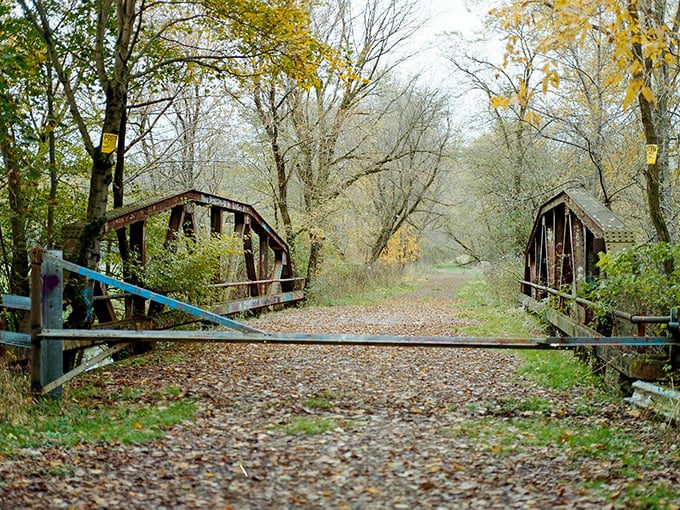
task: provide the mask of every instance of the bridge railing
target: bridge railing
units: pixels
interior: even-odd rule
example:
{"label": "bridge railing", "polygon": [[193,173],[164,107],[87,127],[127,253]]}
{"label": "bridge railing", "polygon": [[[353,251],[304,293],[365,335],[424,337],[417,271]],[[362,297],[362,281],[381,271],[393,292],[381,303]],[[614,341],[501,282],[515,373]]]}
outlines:
{"label": "bridge railing", "polygon": [[[613,316],[631,323],[638,325],[638,336],[645,336],[645,324],[669,324],[671,329],[674,327],[677,329],[677,319],[673,308],[669,314],[663,316],[634,314],[619,310],[613,310],[610,312]],[[595,309],[599,305],[592,301],[542,285],[520,279],[519,283],[565,299],[584,306]]]}

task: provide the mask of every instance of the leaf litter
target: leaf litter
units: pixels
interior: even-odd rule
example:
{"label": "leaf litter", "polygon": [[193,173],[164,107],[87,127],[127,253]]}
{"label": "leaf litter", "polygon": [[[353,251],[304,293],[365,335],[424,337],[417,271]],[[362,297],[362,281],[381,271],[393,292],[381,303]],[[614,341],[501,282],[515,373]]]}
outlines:
{"label": "leaf litter", "polygon": [[[176,399],[196,398],[199,411],[194,419],[168,428],[163,439],[137,444],[101,442],[18,450],[0,461],[0,509],[32,508],[71,509],[114,508],[153,509],[411,509],[680,508],[677,467],[680,456],[673,431],[630,410],[623,402],[598,399],[587,385],[564,390],[544,389],[516,375],[522,360],[512,351],[496,350],[396,347],[197,344],[165,347],[176,353],[163,362],[163,355],[143,364],[117,364],[83,376],[74,385],[96,384],[101,406],[116,398],[122,388],[138,388],[137,400],[173,387]],[[373,305],[294,309],[253,320],[255,326],[268,331],[408,335],[445,335],[466,324],[453,294],[465,277],[455,273],[438,273],[422,282],[421,290]],[[655,463],[640,469],[625,453],[609,454],[597,441],[578,443],[579,436],[600,426],[634,438],[629,454],[652,455]],[[583,412],[585,402],[595,411]],[[547,440],[538,436],[554,432]]]}

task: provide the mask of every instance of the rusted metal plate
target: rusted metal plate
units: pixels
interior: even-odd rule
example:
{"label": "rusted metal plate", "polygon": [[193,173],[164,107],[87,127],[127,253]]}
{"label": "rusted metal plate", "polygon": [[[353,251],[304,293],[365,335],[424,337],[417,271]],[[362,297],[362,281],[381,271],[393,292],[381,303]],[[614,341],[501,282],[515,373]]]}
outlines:
{"label": "rusted metal plate", "polygon": [[[169,226],[166,233],[166,240],[173,238],[175,233],[181,228],[194,232],[197,228],[193,214],[195,205],[210,208],[211,233],[223,230],[223,218],[227,212],[234,215],[234,229],[242,238],[245,263],[250,294],[256,300],[238,304],[225,304],[221,307],[225,314],[233,314],[274,304],[292,302],[305,298],[298,295],[286,294],[281,298],[270,298],[272,294],[294,291],[296,279],[292,278],[293,272],[290,262],[289,249],[286,243],[251,205],[195,190],[155,196],[109,211],[105,230],[109,232],[130,226],[130,246],[144,258],[145,246],[145,222],[147,218],[165,211],[171,211]],[[133,303],[126,303],[126,316],[156,315],[162,307],[158,303],[196,315],[201,313],[194,307],[175,301],[163,303],[164,297],[155,294],[153,300],[138,286]],[[116,321],[115,311],[108,300],[95,302],[98,322],[109,323]],[[72,255],[77,243],[81,227],[74,224],[64,229],[64,251]],[[259,236],[259,244],[255,245],[251,233]],[[145,302],[148,298],[154,301],[147,311]],[[204,315],[205,320],[220,322]],[[237,323],[233,323],[236,330],[242,327]],[[270,269],[270,260],[275,263]],[[139,282],[129,281],[134,284]]]}
{"label": "rusted metal plate", "polygon": [[575,215],[586,224],[596,237],[605,237],[605,232],[612,237],[612,241],[635,243],[635,236],[633,231],[627,227],[619,217],[606,207],[594,196],[584,190],[572,188],[564,190],[556,195],[539,207],[537,216],[541,217],[547,212],[561,204],[566,204]]}
{"label": "rusted metal plate", "polygon": [[251,227],[258,235],[266,234],[270,242],[269,246],[274,251],[278,250],[289,251],[287,244],[251,205],[195,190],[189,190],[183,192],[157,196],[115,209],[107,213],[106,231],[113,231],[185,203],[194,203],[198,205],[217,207],[230,212],[245,214],[250,220]]}
{"label": "rusted metal plate", "polygon": [[[537,278],[553,287],[551,278],[558,261],[566,261],[573,280],[580,267],[582,272],[574,281],[580,281],[590,276],[590,272],[595,271],[596,254],[600,251],[612,253],[635,244],[634,230],[627,227],[623,221],[594,197],[585,191],[577,189],[569,189],[561,192],[546,202],[539,208],[525,252],[526,267],[525,272],[525,279],[533,281]],[[590,242],[585,238],[590,235]],[[557,267],[561,272],[563,267]],[[572,284],[571,280],[565,283]]]}

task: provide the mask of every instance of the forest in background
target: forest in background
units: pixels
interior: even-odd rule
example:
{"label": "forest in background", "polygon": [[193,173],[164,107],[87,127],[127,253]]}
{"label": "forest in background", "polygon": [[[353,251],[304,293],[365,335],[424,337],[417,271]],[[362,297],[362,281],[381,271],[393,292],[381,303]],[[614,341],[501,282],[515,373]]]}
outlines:
{"label": "forest in background", "polygon": [[[77,263],[93,268],[100,264],[105,211],[151,196],[193,188],[253,204],[293,248],[295,269],[312,283],[321,275],[353,266],[447,260],[464,253],[474,260],[488,260],[521,272],[521,260],[537,207],[563,187],[586,187],[637,231],[640,243],[677,241],[677,106],[679,5],[646,1],[501,2],[486,15],[484,32],[475,37],[449,32],[435,39],[446,66],[446,83],[432,83],[432,69],[419,72],[409,64],[420,48],[414,43],[427,27],[426,9],[416,0],[324,1],[203,0],[199,2],[1,0],[0,9],[2,74],[0,78],[0,233],[3,293],[28,294],[28,249],[36,245],[60,247],[62,226],[77,222],[83,224]],[[656,146],[656,161],[648,163],[646,146]]]}

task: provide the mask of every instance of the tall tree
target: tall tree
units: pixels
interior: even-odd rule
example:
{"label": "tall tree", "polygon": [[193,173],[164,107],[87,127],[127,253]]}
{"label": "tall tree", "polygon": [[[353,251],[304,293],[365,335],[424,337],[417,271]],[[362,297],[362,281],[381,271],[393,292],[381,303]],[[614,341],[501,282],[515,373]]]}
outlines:
{"label": "tall tree", "polygon": [[[620,103],[626,108],[636,106],[645,143],[658,149],[657,157],[648,161],[644,170],[648,216],[659,241],[668,242],[672,240],[664,207],[669,197],[669,144],[672,134],[672,115],[675,107],[673,90],[677,87],[678,65],[678,35],[677,28],[680,24],[680,4],[647,0],[631,0],[624,2],[617,0],[554,2],[533,1],[515,1],[491,12],[510,34],[519,24],[528,24],[537,31],[537,49],[547,56],[540,69],[544,90],[559,86],[560,62],[554,58],[555,52],[574,46],[585,46],[589,41],[588,34],[594,31],[602,33],[613,46],[609,57],[617,70],[611,81],[625,83],[625,93]],[[515,40],[510,36],[507,40],[508,63],[520,53]],[[498,102],[499,106],[506,100],[522,103],[526,98],[526,88]]]}
{"label": "tall tree", "polygon": [[[318,70],[309,87],[300,86],[299,82],[283,74],[270,74],[267,80],[258,78],[255,83],[254,100],[270,148],[276,205],[290,244],[294,243],[299,233],[306,232],[309,250],[306,273],[308,283],[314,280],[321,262],[325,236],[324,227],[335,200],[355,183],[365,177],[384,171],[389,163],[403,156],[398,140],[391,147],[384,147],[380,156],[369,152],[370,140],[376,128],[390,109],[372,110],[366,101],[400,61],[399,57],[390,58],[394,49],[406,41],[418,27],[415,3],[409,0],[372,0],[364,4],[358,15],[354,14],[355,3],[345,0],[336,0],[316,8],[314,30],[321,41],[338,50],[337,54]],[[300,211],[297,227],[291,210],[291,191],[299,185]]]}
{"label": "tall tree", "polygon": [[2,1],[0,5],[0,32],[3,36],[0,46],[2,57],[0,80],[0,159],[2,163],[2,181],[7,192],[12,245],[10,253],[5,252],[5,257],[11,257],[11,269],[8,273],[10,292],[27,296],[29,292],[29,271],[28,256],[30,204],[38,201],[40,172],[39,160],[42,149],[40,138],[47,119],[47,111],[38,104],[46,99],[46,77],[42,72],[41,62],[44,49],[37,35],[26,22],[13,12],[11,3]]}
{"label": "tall tree", "polygon": [[[129,94],[132,87],[162,87],[162,81],[180,76],[179,70],[191,63],[203,65],[219,72],[239,73],[242,69],[239,59],[261,58],[273,65],[289,66],[291,74],[309,72],[302,64],[311,44],[308,34],[307,7],[291,0],[276,2],[205,1],[201,4],[179,1],[168,3],[150,3],[143,0],[99,0],[82,2],[76,7],[46,0],[19,0],[25,14],[40,34],[47,47],[47,53],[67,97],[70,110],[92,163],[87,214],[84,228],[80,239],[79,262],[93,268],[99,260],[99,245],[103,231],[110,187],[116,156],[122,157],[125,145],[124,130]],[[93,135],[83,101],[76,95],[73,69],[85,60],[91,73],[86,79],[94,96],[100,98],[103,106],[98,116],[100,129]],[[193,44],[187,44],[184,34],[197,32]]]}
{"label": "tall tree", "polygon": [[436,216],[437,203],[441,200],[441,189],[444,179],[450,178],[451,156],[453,131],[446,100],[437,91],[414,88],[394,100],[392,113],[375,136],[375,149],[378,153],[381,147],[391,147],[394,139],[400,140],[402,157],[392,162],[386,170],[373,176],[371,184],[364,186],[368,191],[370,211],[363,211],[365,220],[371,227],[369,263],[375,263],[387,247],[393,236],[407,225],[413,227],[416,232],[420,233],[433,223]]}
{"label": "tall tree", "polygon": [[[458,175],[458,186],[465,191],[449,199],[455,204],[450,237],[474,258],[496,260],[509,254],[517,255],[524,251],[535,208],[545,199],[545,190],[554,189],[556,179],[553,165],[547,164],[543,153],[553,146],[541,137],[534,124],[539,101],[536,93],[541,87],[536,70],[541,58],[535,47],[535,32],[523,24],[519,24],[508,33],[518,48],[511,64],[505,69],[486,57],[475,54],[470,45],[459,44],[451,49],[447,56],[455,70],[469,87],[482,93],[488,101],[488,115],[479,117],[487,120],[482,133],[470,140],[460,161],[461,169]],[[572,178],[565,172],[560,177],[565,182]]]}

